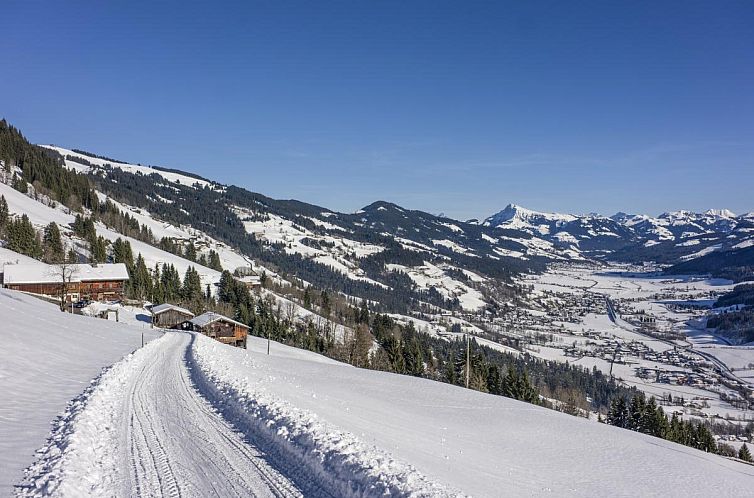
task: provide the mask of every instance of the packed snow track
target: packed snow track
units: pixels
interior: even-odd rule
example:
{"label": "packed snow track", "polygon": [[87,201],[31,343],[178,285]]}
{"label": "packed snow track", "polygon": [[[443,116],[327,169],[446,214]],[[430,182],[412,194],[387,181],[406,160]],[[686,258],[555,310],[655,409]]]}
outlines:
{"label": "packed snow track", "polygon": [[125,401],[125,411],[129,416],[124,445],[125,461],[130,462],[130,474],[124,484],[123,495],[178,497],[183,496],[296,496],[302,494],[292,483],[266,461],[263,454],[229,426],[197,391],[192,384],[186,358],[192,337],[185,333],[168,333],[159,343],[159,348],[153,354],[152,361],[145,362],[131,383]]}
{"label": "packed snow track", "polygon": [[27,481],[16,489],[20,496],[80,496],[199,497],[277,497],[325,495],[314,483],[298,484],[285,472],[297,469],[281,469],[242,433],[234,429],[196,388],[192,378],[190,351],[193,338],[189,332],[167,332],[164,336],[132,354],[99,377],[90,391],[82,396],[80,414],[71,416],[71,422],[59,424],[60,434],[53,434],[44,454],[27,472]]}

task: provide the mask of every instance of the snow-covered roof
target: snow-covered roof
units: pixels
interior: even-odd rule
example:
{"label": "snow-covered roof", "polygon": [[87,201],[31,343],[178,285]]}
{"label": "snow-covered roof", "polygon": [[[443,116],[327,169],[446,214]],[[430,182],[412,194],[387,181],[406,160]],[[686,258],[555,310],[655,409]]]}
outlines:
{"label": "snow-covered roof", "polygon": [[194,315],[192,312],[184,308],[168,303],[164,303],[162,304],[156,305],[152,307],[151,311],[153,315],[157,315],[170,310],[178,311],[178,312],[189,315],[193,317]]}
{"label": "snow-covered roof", "polygon": [[[48,265],[42,262],[34,264],[5,264],[3,268],[5,284],[57,283],[61,280],[60,269],[54,265]],[[121,263],[113,264],[99,264],[95,266],[88,264],[72,264],[73,271],[71,282],[128,280],[129,276],[125,264]]]}
{"label": "snow-covered roof", "polygon": [[189,320],[193,324],[199,327],[204,327],[213,322],[218,321],[223,321],[247,328],[249,326],[239,322],[217,313],[211,312],[206,312]]}

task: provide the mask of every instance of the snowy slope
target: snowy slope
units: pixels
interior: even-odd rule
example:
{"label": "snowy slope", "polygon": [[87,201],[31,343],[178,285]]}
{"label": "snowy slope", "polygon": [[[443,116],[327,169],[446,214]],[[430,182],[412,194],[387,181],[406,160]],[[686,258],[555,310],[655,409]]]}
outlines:
{"label": "snowy slope", "polygon": [[[65,158],[65,163],[68,168],[76,171],[88,173],[92,172],[97,168],[117,168],[130,173],[147,175],[156,174],[160,176],[169,182],[178,183],[189,186],[196,185],[200,187],[211,186],[210,182],[177,173],[159,170],[152,167],[106,160],[78,153],[71,150],[51,145],[40,145],[44,147],[57,151]],[[70,156],[85,162],[78,162],[65,157]],[[88,166],[87,162],[94,166]]]}
{"label": "snowy slope", "polygon": [[[52,221],[58,224],[63,234],[70,234],[69,226],[76,218],[63,207],[53,208],[32,199],[5,184],[0,183],[0,194],[6,198],[10,213],[18,215],[26,214],[37,229],[41,230]],[[124,236],[106,227],[98,222],[96,228],[99,235],[112,242],[119,238],[130,241],[134,256],[142,254],[149,269],[154,268],[155,264],[164,263],[173,264],[182,276],[189,266],[195,266],[202,280],[203,285],[217,283],[220,278],[220,272],[200,265],[135,239]]]}
{"label": "snowy slope", "polygon": [[271,357],[264,354],[265,342],[252,338],[248,351],[234,350],[201,338],[193,348],[203,370],[227,392],[275,409],[271,412],[261,409],[251,414],[283,430],[280,435],[295,444],[299,435],[320,430],[320,440],[328,440],[328,434],[340,434],[341,451],[350,452],[371,444],[378,455],[390,454],[398,463],[388,469],[401,469],[404,461],[427,479],[475,496],[569,495],[574,496],[616,495],[621,496],[678,496],[747,495],[754,485],[754,467],[644,435],[596,423],[505,398],[492,396],[426,380],[353,368],[324,361],[318,355],[274,344]]}
{"label": "snowy slope", "polygon": [[54,418],[64,410],[67,402],[83,391],[102,369],[140,346],[142,330],[147,341],[159,335],[151,330],[97,319],[61,313],[56,306],[17,292],[0,289],[0,336],[2,343],[0,350],[0,482],[0,496],[11,496],[12,486],[20,481],[23,469],[32,462],[35,450],[43,445]]}

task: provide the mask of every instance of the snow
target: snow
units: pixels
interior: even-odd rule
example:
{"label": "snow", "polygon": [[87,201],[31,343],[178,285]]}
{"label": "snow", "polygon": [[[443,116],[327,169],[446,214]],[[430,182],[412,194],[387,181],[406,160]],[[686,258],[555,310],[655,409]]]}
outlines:
{"label": "snow", "polygon": [[[375,472],[383,475],[382,486],[399,476],[420,475],[425,479],[397,479],[426,493],[428,485],[443,486],[430,495],[445,494],[440,490],[455,489],[476,496],[551,494],[555,495],[588,496],[611,494],[639,496],[747,494],[754,483],[754,468],[676,444],[501,397],[492,396],[428,380],[354,368],[322,360],[320,356],[273,343],[271,357],[264,354],[267,342],[251,337],[248,351],[231,349],[200,337],[193,349],[203,373],[248,414],[245,424],[273,429],[294,454],[302,454],[309,465],[325,451],[327,465],[338,454],[350,454],[349,465],[367,465],[358,475],[373,482]],[[339,476],[346,472],[338,460],[328,471]]]}
{"label": "snow", "polygon": [[440,240],[432,240],[433,245],[441,246],[445,247],[455,252],[462,254],[467,254],[471,251],[464,247],[463,247],[452,241],[447,239]]}
{"label": "snow", "polygon": [[162,337],[124,359],[102,375],[84,395],[76,399],[62,420],[55,427],[48,444],[40,451],[40,457],[27,471],[22,496],[257,496],[263,497],[317,495],[315,488],[300,487],[282,474],[269,453],[260,449],[227,423],[205,397],[196,390],[191,366],[185,361],[192,336],[182,332],[168,332]]}
{"label": "snow", "polygon": [[147,341],[160,334],[147,328],[146,322],[141,327],[63,313],[54,305],[22,293],[0,289],[0,312],[2,345],[0,349],[0,391],[2,398],[0,405],[0,496],[9,496],[13,485],[21,481],[23,468],[31,463],[36,449],[43,445],[53,419],[65,409],[68,402],[84,390],[92,379],[104,368],[140,346],[142,331]]}
{"label": "snow", "polygon": [[189,320],[190,322],[199,327],[204,327],[207,325],[217,321],[223,321],[237,325],[242,326],[240,327],[248,328],[247,326],[241,323],[231,319],[225,316],[212,312],[206,312]]}
{"label": "snow", "polygon": [[420,288],[425,289],[435,288],[442,296],[448,299],[458,298],[462,308],[469,310],[477,310],[485,305],[484,296],[477,290],[445,274],[443,270],[437,266],[425,261],[423,266],[417,267],[408,267],[397,264],[388,264],[384,266],[390,271],[397,271],[406,273]]}
{"label": "snow", "polygon": [[39,261],[24,255],[15,252],[5,248],[0,247],[0,268],[6,265],[19,264],[39,264]]}
{"label": "snow", "polygon": [[[144,257],[147,267],[151,269],[157,264],[173,264],[182,276],[190,265],[195,267],[200,276],[203,286],[219,282],[221,274],[215,270],[201,266],[195,263],[157,248],[146,243],[120,234],[106,227],[100,223],[96,223],[97,233],[112,242],[119,238],[129,241],[135,258],[139,253]],[[70,234],[69,226],[75,218],[61,207],[53,208],[36,201],[13,189],[6,184],[0,183],[0,194],[5,196],[11,213],[19,214],[24,213],[28,215],[31,222],[40,230],[52,221],[58,224],[63,235]]]}
{"label": "snow", "polygon": [[721,249],[722,245],[720,243],[715,245],[709,246],[698,251],[694,253],[683,256],[678,259],[685,261],[703,256],[710,253]]}
{"label": "snow", "polygon": [[193,316],[192,312],[184,308],[168,303],[164,303],[152,307],[151,309],[152,315],[157,315],[162,313],[166,311],[173,310],[178,311],[184,314]]}
{"label": "snow", "polygon": [[[61,154],[64,158],[68,155],[85,160],[90,163],[100,167],[111,167],[135,174],[139,173],[144,175],[157,174],[169,182],[189,186],[197,185],[202,188],[206,186],[213,186],[210,182],[183,175],[177,173],[162,171],[151,167],[100,159],[77,153],[71,150],[50,145],[40,145],[44,147],[55,150]],[[66,159],[65,162],[67,168],[81,172],[90,172],[90,166]]]}
{"label": "snow", "polygon": [[[55,266],[39,262],[24,264],[9,264],[4,266],[4,284],[37,283],[59,283],[62,277],[60,272]],[[109,280],[123,281],[129,278],[126,266],[122,262],[113,264],[100,264],[95,266],[88,264],[70,264],[71,273],[70,282],[79,282]]]}
{"label": "snow", "polygon": [[[20,468],[32,462],[31,448],[41,448],[37,461],[28,468],[21,495],[102,496],[182,494],[199,496],[253,494],[360,496],[484,496],[549,494],[573,496],[614,495],[746,495],[754,483],[754,467],[662,440],[505,398],[418,378],[351,367],[309,352],[271,342],[271,354],[266,356],[267,340],[249,336],[248,350],[230,347],[196,334],[169,332],[121,361],[89,384],[103,366],[139,345],[114,347],[128,333],[137,340],[140,330],[132,326],[64,314],[28,296],[0,290],[0,313],[11,318],[11,334],[3,337],[9,346],[0,350],[0,386],[12,401],[0,407],[0,458],[9,458],[16,468],[5,480],[9,485],[20,481]],[[50,420],[74,397],[45,445],[43,441]],[[42,419],[36,438],[18,429],[32,424],[34,417]],[[59,333],[65,340],[49,349],[37,346]],[[22,450],[8,443],[20,432],[25,440]],[[55,373],[41,376],[52,385],[40,383],[36,371],[47,372],[51,364]],[[90,372],[71,375],[88,362]],[[26,378],[32,356],[32,379]],[[29,335],[38,339],[27,347]]]}

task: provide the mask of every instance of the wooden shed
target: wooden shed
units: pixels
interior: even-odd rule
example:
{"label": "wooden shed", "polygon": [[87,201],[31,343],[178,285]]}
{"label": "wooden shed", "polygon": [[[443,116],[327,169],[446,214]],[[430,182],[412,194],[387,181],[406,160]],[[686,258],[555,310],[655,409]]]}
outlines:
{"label": "wooden shed", "polygon": [[196,331],[215,339],[223,343],[245,348],[246,345],[249,327],[248,326],[224,316],[213,312],[207,312],[203,314],[186,321],[182,325],[182,329]]}
{"label": "wooden shed", "polygon": [[192,319],[195,316],[192,312],[184,308],[168,303],[153,306],[151,310],[152,314],[152,323],[154,327],[173,329],[181,328],[181,325],[188,320]]}

